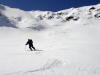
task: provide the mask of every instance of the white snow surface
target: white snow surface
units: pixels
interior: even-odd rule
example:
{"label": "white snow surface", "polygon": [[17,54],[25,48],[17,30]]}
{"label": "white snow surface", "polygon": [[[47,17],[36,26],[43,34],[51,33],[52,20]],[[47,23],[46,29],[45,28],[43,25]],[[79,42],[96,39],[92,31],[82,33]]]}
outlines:
{"label": "white snow surface", "polygon": [[[100,75],[100,3],[96,5],[86,6],[78,8],[73,8],[56,12],[46,11],[25,11],[18,9],[9,7],[4,5],[0,5],[0,75]],[[34,46],[39,50],[37,51],[30,51],[29,48],[24,44],[26,43],[28,38],[33,39],[33,42]],[[71,17],[73,18],[68,18]]]}

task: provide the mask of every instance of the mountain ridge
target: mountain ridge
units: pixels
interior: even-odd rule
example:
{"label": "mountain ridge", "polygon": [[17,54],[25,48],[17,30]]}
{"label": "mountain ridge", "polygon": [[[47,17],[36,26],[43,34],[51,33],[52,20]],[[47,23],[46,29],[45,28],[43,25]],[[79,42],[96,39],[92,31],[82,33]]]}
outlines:
{"label": "mountain ridge", "polygon": [[58,11],[59,12],[45,11],[39,11],[41,10],[35,11],[26,11],[14,8],[11,8],[7,6],[0,4],[0,22],[1,20],[0,26],[5,26],[19,28],[33,28],[38,26],[36,25],[43,25],[41,26],[49,24],[56,25],[60,23],[67,22],[67,23],[70,22],[75,23],[73,22],[78,22],[80,20],[87,20],[97,18],[95,19],[100,19],[100,4],[90,6],[86,6],[78,8],[72,8],[64,10]]}

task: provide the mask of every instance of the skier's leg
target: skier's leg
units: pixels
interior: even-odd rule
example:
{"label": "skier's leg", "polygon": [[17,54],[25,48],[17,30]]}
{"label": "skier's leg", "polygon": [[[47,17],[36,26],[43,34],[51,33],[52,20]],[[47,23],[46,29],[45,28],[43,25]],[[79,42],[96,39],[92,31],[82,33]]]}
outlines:
{"label": "skier's leg", "polygon": [[31,47],[35,50],[36,50],[34,46]]}
{"label": "skier's leg", "polygon": [[32,52],[33,51],[30,45],[29,48]]}

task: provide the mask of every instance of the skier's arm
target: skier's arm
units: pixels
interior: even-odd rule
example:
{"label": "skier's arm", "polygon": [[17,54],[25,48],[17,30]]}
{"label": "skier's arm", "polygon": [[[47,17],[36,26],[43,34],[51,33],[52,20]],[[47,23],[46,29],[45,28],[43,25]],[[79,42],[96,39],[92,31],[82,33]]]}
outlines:
{"label": "skier's arm", "polygon": [[28,45],[30,43],[28,42],[24,45]]}

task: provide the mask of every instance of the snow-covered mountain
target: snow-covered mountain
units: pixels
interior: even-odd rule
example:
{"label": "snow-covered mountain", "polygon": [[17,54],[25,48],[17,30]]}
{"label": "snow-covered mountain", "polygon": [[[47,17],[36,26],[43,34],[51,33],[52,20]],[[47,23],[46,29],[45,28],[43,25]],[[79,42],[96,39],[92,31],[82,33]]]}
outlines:
{"label": "snow-covered mountain", "polygon": [[[0,75],[100,75],[100,4],[88,6],[86,6],[78,8],[72,8],[56,12],[46,11],[24,11],[19,9],[13,8],[0,4]],[[32,51],[34,52],[29,51],[28,46],[25,46],[25,42],[26,43],[28,38],[34,39],[33,40],[34,46],[41,51]]]}
{"label": "snow-covered mountain", "polygon": [[56,25],[60,23],[67,22],[67,23],[69,22],[76,23],[81,21],[84,22],[84,25],[86,21],[89,20],[89,21],[95,19],[99,19],[100,17],[100,4],[97,5],[89,6],[88,6],[77,8],[73,8],[69,9],[56,12],[46,11],[25,11],[18,9],[12,8],[2,5],[0,5],[0,22],[1,20],[0,26],[7,26],[11,27],[24,28],[35,28],[40,27],[40,28],[44,27],[43,28],[47,25]]}

